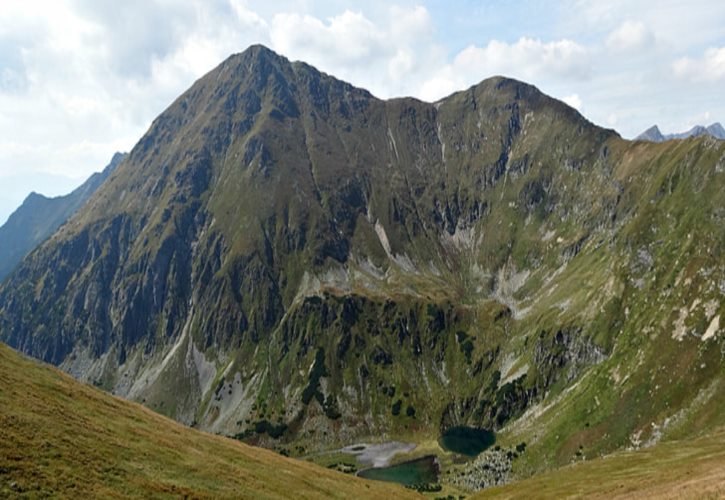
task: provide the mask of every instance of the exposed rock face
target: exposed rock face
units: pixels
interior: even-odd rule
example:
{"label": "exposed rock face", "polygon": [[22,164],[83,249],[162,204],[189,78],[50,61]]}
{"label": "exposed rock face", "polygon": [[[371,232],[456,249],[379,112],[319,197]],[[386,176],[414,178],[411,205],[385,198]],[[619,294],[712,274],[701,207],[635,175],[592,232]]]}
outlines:
{"label": "exposed rock face", "polygon": [[502,485],[508,483],[512,474],[512,463],[515,455],[517,458],[519,453],[512,450],[497,450],[487,450],[460,470],[451,471],[452,475],[444,478],[445,481],[467,491],[478,491],[484,489]]}
{"label": "exposed rock face", "polygon": [[25,255],[50,236],[80,208],[100,186],[121,161],[124,157],[125,153],[115,153],[110,162],[101,172],[95,173],[76,189],[67,195],[51,198],[33,192],[28,196],[20,207],[11,215],[6,223],[0,227],[0,282],[4,279],[21,260]]}
{"label": "exposed rock face", "polygon": [[635,139],[636,140],[648,141],[653,142],[662,142],[666,140],[665,136],[662,134],[657,125],[655,125],[638,135]]}
{"label": "exposed rock face", "polygon": [[[667,304],[697,290],[710,295],[709,281],[722,269],[722,215],[723,177],[716,171],[725,149],[713,140],[658,148],[629,142],[584,120],[576,111],[521,82],[496,77],[431,105],[412,99],[379,100],[364,91],[257,46],[227,60],[196,83],[159,116],[123,163],[75,216],[23,262],[0,289],[0,338],[17,348],[189,424],[270,444],[279,439],[321,443],[382,432],[427,430],[459,424],[504,428],[539,402],[558,396],[591,372],[599,376],[618,362],[626,373],[650,369],[654,354],[644,350],[636,362],[616,346],[654,342],[640,333],[655,310],[647,297],[660,297]],[[659,347],[659,360],[666,365],[686,350],[709,366],[720,358],[717,341],[699,342],[671,351]],[[641,269],[641,287],[630,283],[630,264],[645,247],[656,270]],[[720,375],[708,370],[687,372],[695,387]],[[597,397],[628,398],[633,388],[627,385]],[[673,292],[670,273],[682,273],[690,282]],[[684,202],[696,189],[703,202],[695,211]],[[632,429],[660,407],[654,406],[627,424]],[[670,328],[665,313],[652,332]],[[706,276],[696,273],[703,265],[715,270]],[[612,416],[602,405],[602,423]]]}

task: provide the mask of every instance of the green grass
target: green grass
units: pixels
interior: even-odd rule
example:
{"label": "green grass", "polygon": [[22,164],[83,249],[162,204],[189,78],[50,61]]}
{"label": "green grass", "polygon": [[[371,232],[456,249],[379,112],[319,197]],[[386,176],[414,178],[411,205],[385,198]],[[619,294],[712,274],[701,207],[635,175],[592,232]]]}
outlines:
{"label": "green grass", "polygon": [[634,497],[641,498],[723,498],[725,494],[725,428],[720,428],[697,439],[664,442],[647,449],[616,454],[569,466],[522,481],[501,487],[481,491],[475,498],[565,498],[569,497],[600,498]]}
{"label": "green grass", "polygon": [[395,498],[416,497],[414,493],[391,484],[369,481],[332,471],[307,462],[288,459],[270,451],[249,446],[233,440],[190,429],[134,403],[123,400],[81,383],[55,369],[20,356],[0,343],[0,497],[23,495],[30,497],[131,497],[154,498],[175,497],[214,498],[313,498],[326,497],[349,498]]}
{"label": "green grass", "polygon": [[[495,77],[432,106],[408,98],[382,102],[307,69],[253,49],[203,78],[161,116],[125,162],[76,218],[34,253],[0,289],[0,338],[176,419],[295,454],[314,453],[369,439],[437,440],[440,430],[459,424],[494,429],[502,447],[528,442],[527,452],[514,462],[514,476],[523,477],[568,463],[581,450],[589,458],[627,447],[633,434],[651,437],[654,422],[671,439],[725,425],[722,367],[723,336],[702,342],[701,335],[714,314],[725,317],[721,278],[724,274],[725,144],[705,138],[656,144],[632,143],[593,126],[569,108],[518,82]],[[190,340],[217,372],[212,384],[193,367]],[[251,431],[263,420],[290,426],[278,439]],[[223,374],[227,382],[238,375],[239,391],[220,402],[216,389]],[[156,378],[150,376],[189,327],[190,334]],[[269,114],[294,102],[301,113],[280,121]],[[326,372],[311,380],[309,370],[323,349]],[[681,341],[672,338],[681,310],[688,312]],[[95,349],[87,358],[74,358],[81,345]],[[264,82],[256,82],[255,63],[263,63]],[[299,95],[289,97],[285,82],[297,87]],[[140,383],[130,393],[126,381]],[[259,110],[246,107],[258,98]]]}

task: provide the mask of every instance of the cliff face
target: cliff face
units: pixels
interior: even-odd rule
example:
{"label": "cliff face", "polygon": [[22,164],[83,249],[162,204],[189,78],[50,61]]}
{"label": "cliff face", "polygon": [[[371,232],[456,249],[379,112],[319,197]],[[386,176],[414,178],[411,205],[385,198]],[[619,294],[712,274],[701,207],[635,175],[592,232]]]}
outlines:
{"label": "cliff face", "polygon": [[[558,460],[566,460],[571,437],[602,451],[627,444],[629,435],[694,404],[721,396],[722,332],[706,330],[723,312],[723,184],[724,144],[705,138],[665,144],[630,143],[586,121],[574,110],[521,82],[496,77],[431,105],[412,99],[378,100],[366,92],[258,46],[232,57],[201,79],[160,115],[122,164],[68,223],[25,259],[0,289],[0,339],[71,373],[189,424],[262,441],[337,442],[379,432],[433,432],[461,422],[527,436],[540,421],[539,441]],[[721,418],[722,412],[701,415],[696,408],[691,415],[701,427]],[[621,405],[638,409],[623,421],[612,416]],[[558,413],[550,413],[551,401],[565,401]],[[682,382],[663,382],[669,372]]]}

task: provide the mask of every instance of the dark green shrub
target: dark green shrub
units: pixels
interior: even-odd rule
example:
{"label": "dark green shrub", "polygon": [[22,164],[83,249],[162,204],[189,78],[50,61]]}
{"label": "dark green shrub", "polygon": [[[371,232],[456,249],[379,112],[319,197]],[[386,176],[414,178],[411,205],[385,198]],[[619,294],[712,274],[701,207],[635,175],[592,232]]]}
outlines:
{"label": "dark green shrub", "polygon": [[392,406],[391,411],[393,416],[397,416],[400,414],[402,405],[402,400],[398,399]]}

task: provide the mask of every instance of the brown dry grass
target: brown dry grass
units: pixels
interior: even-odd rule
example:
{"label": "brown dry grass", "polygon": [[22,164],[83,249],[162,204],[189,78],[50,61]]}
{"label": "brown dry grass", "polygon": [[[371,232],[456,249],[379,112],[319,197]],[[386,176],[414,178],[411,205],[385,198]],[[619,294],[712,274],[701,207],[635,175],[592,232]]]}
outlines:
{"label": "brown dry grass", "polygon": [[687,498],[725,498],[725,428],[721,428],[709,434],[692,440],[664,442],[650,448],[633,452],[621,452],[610,456],[563,468],[503,487],[482,491],[478,498]]}
{"label": "brown dry grass", "polygon": [[86,497],[295,498],[400,498],[417,496],[413,492],[391,484],[369,481],[328,470],[307,462],[288,459],[270,451],[248,446],[240,442],[190,429],[140,406],[80,383],[57,370],[21,356],[0,343],[0,497],[25,495],[31,497]]}

